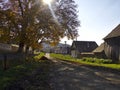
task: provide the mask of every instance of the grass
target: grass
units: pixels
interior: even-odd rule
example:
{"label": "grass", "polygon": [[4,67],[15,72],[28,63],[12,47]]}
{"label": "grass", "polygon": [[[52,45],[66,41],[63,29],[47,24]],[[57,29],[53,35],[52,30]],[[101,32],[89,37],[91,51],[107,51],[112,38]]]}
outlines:
{"label": "grass", "polygon": [[18,60],[12,60],[11,65],[11,66],[8,70],[4,70],[2,69],[2,65],[0,61],[0,90],[4,90],[5,87],[8,86],[15,81],[27,76],[31,74],[32,71],[40,67],[44,67],[42,66],[47,62],[42,60],[41,61],[37,60],[45,54],[41,53],[40,54],[32,58],[32,57],[25,60],[20,60],[22,61]]}
{"label": "grass", "polygon": [[103,64],[108,64],[112,63],[112,60],[108,59],[103,59],[93,58],[89,58],[86,57],[82,58],[82,61],[94,63]]}
{"label": "grass", "polygon": [[74,58],[69,55],[55,54],[52,53],[51,56],[52,57],[64,60],[75,62],[82,64],[90,65],[95,66],[100,66],[114,69],[120,70],[120,64],[112,64],[112,61],[108,59],[104,59],[92,58],[85,58],[85,57],[82,59],[78,59]]}
{"label": "grass", "polygon": [[45,55],[45,53],[41,52],[41,53],[34,57],[34,58],[36,61],[40,59],[41,57]]}

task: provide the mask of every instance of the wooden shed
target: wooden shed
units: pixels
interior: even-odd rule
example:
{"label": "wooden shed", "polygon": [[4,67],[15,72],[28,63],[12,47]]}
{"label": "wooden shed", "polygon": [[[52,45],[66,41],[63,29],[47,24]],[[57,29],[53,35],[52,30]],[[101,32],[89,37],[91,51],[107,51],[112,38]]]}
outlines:
{"label": "wooden shed", "polygon": [[94,41],[73,41],[71,48],[71,56],[74,57],[80,57],[81,53],[86,53],[91,52],[96,48],[98,47],[97,43]]}
{"label": "wooden shed", "polygon": [[104,47],[105,43],[103,43],[94,50],[93,51],[95,57],[100,58],[105,58],[106,59],[107,58],[105,54]]}
{"label": "wooden shed", "polygon": [[107,57],[113,60],[113,62],[120,62],[120,24],[110,32],[104,39],[105,43],[104,47],[105,53]]}

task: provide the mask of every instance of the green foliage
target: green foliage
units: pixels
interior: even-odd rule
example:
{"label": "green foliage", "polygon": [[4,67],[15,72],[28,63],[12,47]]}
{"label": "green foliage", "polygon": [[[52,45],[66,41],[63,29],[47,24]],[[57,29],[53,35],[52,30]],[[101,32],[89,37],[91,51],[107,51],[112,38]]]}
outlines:
{"label": "green foliage", "polygon": [[82,61],[95,63],[101,64],[104,63],[102,64],[107,64],[112,63],[112,60],[107,59],[103,59],[93,58],[89,58],[86,57],[82,58]]}

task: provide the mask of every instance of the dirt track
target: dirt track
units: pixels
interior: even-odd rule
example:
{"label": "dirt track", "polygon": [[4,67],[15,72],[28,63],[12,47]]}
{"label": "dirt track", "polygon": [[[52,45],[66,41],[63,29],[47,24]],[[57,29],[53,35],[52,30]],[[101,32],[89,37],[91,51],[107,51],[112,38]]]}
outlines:
{"label": "dirt track", "polygon": [[58,60],[54,60],[52,59],[53,63],[54,62],[52,67],[51,69],[50,78],[51,78],[50,82],[50,86],[51,86],[53,90],[120,90],[120,75],[119,75],[115,73],[110,72],[102,70],[99,70],[92,68],[87,67],[83,65],[79,65],[64,61]]}

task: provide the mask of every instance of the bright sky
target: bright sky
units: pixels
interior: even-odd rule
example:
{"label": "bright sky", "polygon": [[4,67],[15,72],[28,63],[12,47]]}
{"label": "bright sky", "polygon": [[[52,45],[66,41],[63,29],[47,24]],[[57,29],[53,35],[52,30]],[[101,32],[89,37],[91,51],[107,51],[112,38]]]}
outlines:
{"label": "bright sky", "polygon": [[[80,40],[92,41],[96,41],[99,46],[103,41],[102,39],[109,33],[119,24],[120,24],[120,0],[75,0],[78,5],[79,17],[80,22],[81,20],[81,27],[79,29],[79,35],[81,35],[77,38],[78,42]],[[66,43],[71,45],[72,41],[66,41],[68,42]],[[64,39],[60,42],[65,43],[63,42],[67,40],[68,39]]]}

